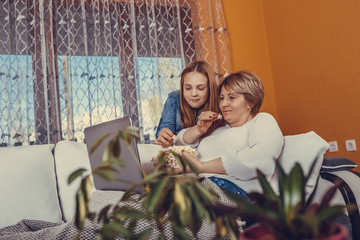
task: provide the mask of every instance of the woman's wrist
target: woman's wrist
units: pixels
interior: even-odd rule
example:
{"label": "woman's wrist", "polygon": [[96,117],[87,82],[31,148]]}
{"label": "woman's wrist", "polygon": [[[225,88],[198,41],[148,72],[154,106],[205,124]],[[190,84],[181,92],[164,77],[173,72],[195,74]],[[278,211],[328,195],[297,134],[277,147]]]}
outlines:
{"label": "woman's wrist", "polygon": [[184,133],[183,138],[184,143],[188,144],[192,144],[196,142],[202,135],[201,131],[198,128],[196,124],[195,126],[191,127]]}

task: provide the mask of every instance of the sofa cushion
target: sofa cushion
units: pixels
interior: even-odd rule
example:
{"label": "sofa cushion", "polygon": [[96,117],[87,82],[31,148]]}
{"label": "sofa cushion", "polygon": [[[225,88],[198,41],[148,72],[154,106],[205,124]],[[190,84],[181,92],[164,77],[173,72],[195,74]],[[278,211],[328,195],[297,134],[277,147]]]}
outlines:
{"label": "sofa cushion", "polygon": [[355,162],[350,159],[342,157],[325,157],[323,163],[321,167],[321,172],[332,172],[336,171],[349,170],[354,168],[358,166]]}
{"label": "sofa cushion", "polygon": [[[79,188],[80,184],[80,177],[74,181],[69,185],[68,182],[68,176],[76,170],[80,168],[84,168],[88,170],[85,174],[91,174],[91,169],[87,149],[85,144],[71,141],[64,140],[57,143],[55,147],[54,153],[56,169],[57,178],[58,182],[59,196],[62,209],[63,217],[63,221],[70,221],[74,217],[75,211],[75,199],[76,193]],[[92,178],[91,176],[91,181],[93,181]]]}
{"label": "sofa cushion", "polygon": [[0,228],[15,224],[23,219],[42,220],[57,223],[62,223],[62,218],[57,191],[54,164],[54,160],[52,152],[53,144],[46,145],[25,146],[0,148],[0,211],[1,215],[0,220]]}
{"label": "sofa cushion", "polygon": [[314,132],[312,131],[307,133],[295,135],[287,136],[284,137],[284,144],[282,152],[280,155],[278,160],[280,161],[281,165],[286,173],[289,173],[293,167],[298,161],[301,166],[306,177],[309,174],[310,168],[314,161],[317,161],[307,183],[305,188],[306,194],[306,200],[314,189],[316,185],[319,175],[325,153],[329,146],[327,142]]}

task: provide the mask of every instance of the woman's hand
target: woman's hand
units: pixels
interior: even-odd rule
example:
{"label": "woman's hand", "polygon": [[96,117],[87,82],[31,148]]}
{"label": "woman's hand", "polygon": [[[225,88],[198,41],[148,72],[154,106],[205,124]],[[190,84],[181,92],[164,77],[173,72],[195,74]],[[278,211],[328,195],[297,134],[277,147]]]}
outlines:
{"label": "woman's hand", "polygon": [[[199,173],[201,173],[201,168],[203,164],[203,162],[189,153],[190,152],[184,151],[183,150],[182,154],[184,157],[198,169]],[[186,171],[187,173],[192,172],[190,168],[187,167]]]}
{"label": "woman's hand", "polygon": [[210,111],[204,111],[206,112],[201,112],[201,113],[198,118],[197,125],[197,127],[201,134],[204,134],[212,124],[212,123],[218,119],[218,115],[220,114]]}
{"label": "woman's hand", "polygon": [[[204,162],[203,162],[199,159],[193,156],[189,153],[183,150],[182,155],[188,160],[198,169],[199,173],[209,173],[222,174],[227,175],[227,174],[222,163],[222,161],[220,157],[215,159]],[[191,172],[191,171],[188,167],[186,172]]]}
{"label": "woman's hand", "polygon": [[174,136],[175,136],[172,132],[172,131],[167,128],[165,128],[161,130],[158,137],[155,141],[154,144],[160,145],[164,147],[168,147],[172,145],[174,140]]}

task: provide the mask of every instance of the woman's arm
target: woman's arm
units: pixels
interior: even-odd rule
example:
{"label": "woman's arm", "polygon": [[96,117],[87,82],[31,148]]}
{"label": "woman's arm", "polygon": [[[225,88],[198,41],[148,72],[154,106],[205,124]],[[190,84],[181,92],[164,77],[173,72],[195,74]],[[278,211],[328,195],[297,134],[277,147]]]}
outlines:
{"label": "woman's arm", "polygon": [[200,114],[198,118],[197,124],[187,129],[182,136],[182,139],[184,143],[188,144],[192,144],[199,140],[200,138],[208,129],[213,123],[213,122],[217,120],[218,115],[219,114],[211,111],[205,111]]}
{"label": "woman's arm", "polygon": [[[209,161],[203,162],[197,158],[188,153],[188,152],[185,151],[181,154],[186,158],[192,163],[193,163],[200,173],[211,173],[222,174],[226,174],[221,158],[217,158]],[[191,170],[187,168],[187,172],[191,172]]]}
{"label": "woman's arm", "polygon": [[178,111],[180,111],[179,107],[178,106],[179,96],[170,93],[164,105],[160,121],[157,128],[155,144],[161,145],[165,147],[172,145],[173,140],[173,136],[176,132],[176,116]]}
{"label": "woman's arm", "polygon": [[270,114],[264,113],[260,113],[260,115],[256,117],[249,128],[248,146],[237,151],[226,153],[222,158],[222,163],[227,174],[238,178],[242,180],[247,180],[257,177],[256,170],[257,169],[261,170],[269,179],[273,175],[275,168],[275,162],[278,158],[281,152],[283,144],[283,136],[279,127],[275,119]]}

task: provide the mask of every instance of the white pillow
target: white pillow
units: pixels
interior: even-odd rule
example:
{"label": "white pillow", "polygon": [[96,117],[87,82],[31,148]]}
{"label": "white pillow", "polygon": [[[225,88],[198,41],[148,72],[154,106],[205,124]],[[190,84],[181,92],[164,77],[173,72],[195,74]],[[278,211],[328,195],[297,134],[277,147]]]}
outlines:
{"label": "white pillow", "polygon": [[42,220],[57,223],[62,223],[62,217],[58,197],[56,183],[56,179],[54,167],[54,160],[52,152],[53,144],[46,145],[25,146],[13,147],[8,147],[0,148],[0,211],[1,215],[0,220],[0,228],[15,224],[23,219]]}
{"label": "white pillow", "polygon": [[[284,137],[284,144],[283,149],[280,155],[278,160],[280,161],[281,165],[286,173],[289,173],[297,161],[298,161],[302,168],[306,177],[308,175],[311,166],[315,160],[317,161],[307,183],[305,188],[306,194],[306,200],[308,198],[315,188],[322,164],[324,156],[329,147],[328,143],[318,135],[313,131],[306,133],[297,135],[287,136]],[[274,180],[272,178],[271,182]]]}
{"label": "white pillow", "polygon": [[[75,199],[76,193],[79,188],[80,184],[80,177],[74,181],[69,185],[68,182],[68,176],[76,170],[80,168],[84,168],[88,170],[85,174],[91,173],[91,169],[86,145],[87,144],[70,141],[63,140],[56,144],[54,153],[56,169],[57,178],[58,182],[59,196],[63,213],[63,217],[64,221],[70,221],[74,217],[75,211]],[[92,175],[91,180],[93,184]]]}

